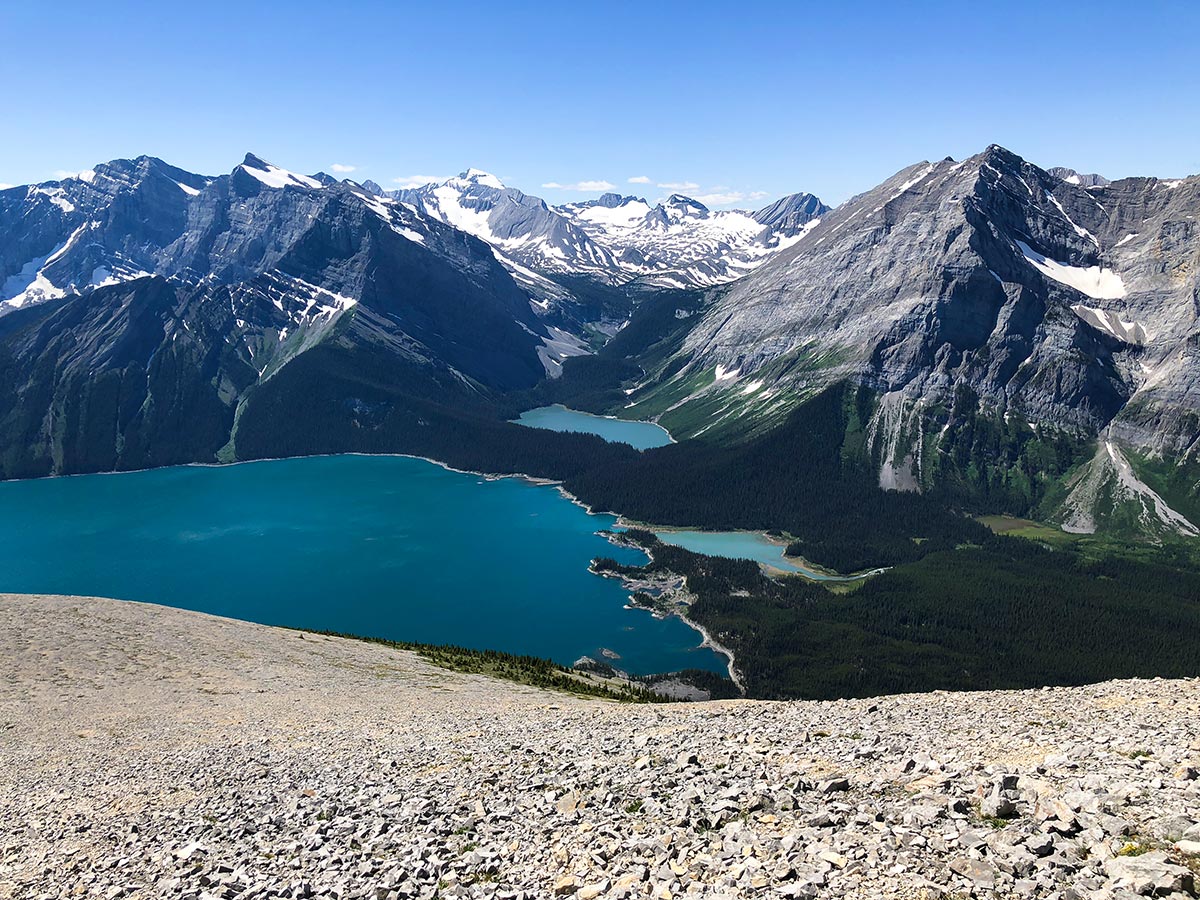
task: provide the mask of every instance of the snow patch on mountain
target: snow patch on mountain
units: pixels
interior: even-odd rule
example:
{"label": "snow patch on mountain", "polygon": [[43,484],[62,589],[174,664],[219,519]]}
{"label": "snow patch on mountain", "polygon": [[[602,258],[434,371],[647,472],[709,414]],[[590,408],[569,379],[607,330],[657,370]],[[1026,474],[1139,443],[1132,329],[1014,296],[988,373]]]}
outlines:
{"label": "snow patch on mountain", "polygon": [[97,288],[109,286],[143,277],[149,277],[151,273],[140,270],[132,270],[119,268],[115,271],[107,266],[102,265],[94,268],[89,279],[89,286]]}
{"label": "snow patch on mountain", "polygon": [[34,303],[39,303],[65,296],[74,285],[57,286],[44,271],[65,255],[90,227],[92,223],[84,223],[75,229],[69,237],[48,255],[31,260],[22,266],[18,273],[7,278],[0,292],[0,313]]}
{"label": "snow patch on mountain", "polygon": [[388,225],[392,231],[411,241],[422,245],[426,244],[425,236],[407,225],[399,214],[399,207],[404,206],[396,201],[366,193],[355,194],[373,212]]}
{"label": "snow patch on mountain", "polygon": [[296,186],[319,189],[325,186],[315,178],[294,173],[253,157],[248,157],[246,161],[239,167],[244,171],[265,185],[272,188],[283,188],[291,186]]}
{"label": "snow patch on mountain", "polygon": [[821,222],[821,218],[815,218],[806,223],[796,234],[789,236],[781,236],[775,239],[770,245],[775,251],[781,251],[789,248],[797,244],[811,233]]}
{"label": "snow patch on mountain", "polygon": [[[20,273],[5,280],[5,295],[0,305],[0,312],[19,308],[28,304],[64,297],[67,291],[54,285],[39,269],[26,279],[26,271],[30,265],[37,264],[43,260],[36,260],[22,269]],[[10,295],[9,290],[19,284],[21,289]]]}
{"label": "snow patch on mountain", "polygon": [[50,201],[60,208],[65,213],[74,213],[76,208],[75,205],[68,200],[66,196],[66,192],[60,187],[54,186],[31,186],[29,190],[28,196],[40,195],[48,197]]}
{"label": "snow patch on mountain", "polygon": [[889,199],[888,203],[896,199],[918,184],[934,171],[934,166],[931,164],[927,164],[920,171],[898,187]]}
{"label": "snow patch on mountain", "polygon": [[1071,306],[1072,311],[1089,325],[1126,343],[1143,347],[1150,339],[1143,324],[1124,320],[1116,312],[1099,309],[1080,304]]}
{"label": "snow patch on mountain", "polygon": [[1046,196],[1058,210],[1066,221],[1071,225],[1076,234],[1090,241],[1099,248],[1099,241],[1092,233],[1078,225],[1067,213],[1061,204],[1052,193],[1047,192]]}
{"label": "snow patch on mountain", "polygon": [[452,181],[434,188],[432,194],[434,199],[433,208],[442,220],[455,227],[481,238],[490,244],[499,245],[503,243],[492,231],[489,226],[489,215],[487,211],[467,207],[461,202],[462,196]]}
{"label": "snow patch on mountain", "polygon": [[1020,240],[1015,240],[1026,260],[1045,276],[1074,289],[1094,299],[1120,299],[1125,297],[1127,292],[1124,282],[1118,274],[1112,270],[1098,266],[1084,267],[1073,266],[1053,260],[1034,250],[1026,243]]}
{"label": "snow patch on mountain", "polygon": [[477,184],[502,190],[506,187],[499,178],[485,171],[474,168],[470,168],[461,177],[466,180]]}
{"label": "snow patch on mountain", "polygon": [[[26,302],[25,295],[30,291],[41,276],[41,270],[51,255],[58,253],[66,246],[65,242],[45,256],[35,258],[24,264],[18,273],[7,277],[0,289],[0,300],[14,308],[21,306]],[[48,286],[54,288],[46,281],[42,287]]]}
{"label": "snow patch on mountain", "polygon": [[626,201],[612,207],[599,204],[581,208],[576,215],[581,224],[588,224],[605,233],[634,230],[642,223],[653,208],[642,198],[627,198]]}

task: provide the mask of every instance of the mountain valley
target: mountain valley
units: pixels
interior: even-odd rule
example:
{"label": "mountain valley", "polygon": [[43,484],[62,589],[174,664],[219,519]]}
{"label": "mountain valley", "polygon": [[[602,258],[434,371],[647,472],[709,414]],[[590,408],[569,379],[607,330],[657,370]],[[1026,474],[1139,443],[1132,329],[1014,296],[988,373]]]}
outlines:
{"label": "mountain valley", "polygon": [[[615,194],[555,207],[475,168],[454,179],[401,190],[284,170],[251,154],[227,176],[197,176],[150,157],[110,162],[68,180],[0,191],[0,475],[7,479],[348,452],[421,455],[463,470],[551,479],[588,506],[657,525],[775,532],[798,558],[844,573],[890,569],[860,591],[910,610],[927,601],[937,622],[915,635],[932,656],[901,688],[1026,686],[1049,671],[1035,658],[1006,673],[999,646],[967,677],[954,633],[1023,620],[1028,610],[998,604],[990,625],[954,603],[1045,588],[1048,570],[1065,565],[1104,602],[1103,625],[1119,630],[1130,603],[1148,627],[1133,646],[1145,649],[1192,614],[1144,583],[1173,571],[1185,586],[1200,563],[1200,412],[1196,382],[1200,313],[1200,178],[1116,180],[1038,167],[995,145],[968,159],[916,164],[833,209],[800,192],[755,211],[712,210],[680,194],[653,201]],[[838,695],[894,689],[885,660],[914,634],[856,604],[828,611],[817,594],[778,594],[772,583],[695,577],[695,616],[738,648],[759,696]],[[657,422],[676,442],[642,451],[587,434],[535,430],[512,422],[521,411],[556,403],[600,415]],[[760,624],[773,617],[778,635],[811,628],[816,609],[824,628],[870,656],[863,670],[814,688],[802,657],[761,640]],[[1094,677],[1190,672],[1186,651],[1129,665],[1114,659]],[[718,600],[748,593],[749,618]],[[680,556],[678,567],[700,573],[705,565]]]}

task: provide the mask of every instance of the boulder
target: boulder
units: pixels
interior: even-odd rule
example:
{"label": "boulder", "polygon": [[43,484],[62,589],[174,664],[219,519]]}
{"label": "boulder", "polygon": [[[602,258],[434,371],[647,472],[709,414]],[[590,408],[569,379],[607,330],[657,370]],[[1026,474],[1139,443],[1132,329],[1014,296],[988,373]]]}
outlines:
{"label": "boulder", "polygon": [[1161,896],[1179,892],[1190,893],[1194,890],[1193,873],[1186,868],[1173,863],[1164,851],[1153,851],[1136,856],[1118,856],[1105,862],[1105,870],[1110,880],[1108,887],[1117,890],[1123,889],[1147,896]]}

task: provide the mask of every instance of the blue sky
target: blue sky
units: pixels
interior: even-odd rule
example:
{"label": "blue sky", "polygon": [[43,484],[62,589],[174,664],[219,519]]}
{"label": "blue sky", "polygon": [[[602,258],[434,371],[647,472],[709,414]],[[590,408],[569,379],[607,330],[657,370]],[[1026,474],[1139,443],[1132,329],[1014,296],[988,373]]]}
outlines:
{"label": "blue sky", "polygon": [[1200,73],[1196,50],[1200,3],[1184,2],[863,2],[415,3],[94,2],[5,0],[0,6],[0,184],[41,181],[109,159],[147,153],[206,175],[228,172],[248,151],[302,173],[354,166],[348,176],[394,187],[417,176],[448,176],[475,165],[553,203],[595,194],[602,186],[655,198],[676,189],[719,205],[754,206],[791,191],[808,190],[835,204],[919,160],[968,156],[995,141],[1044,166],[1062,164],[1115,177],[1145,173],[1168,177],[1200,172]]}

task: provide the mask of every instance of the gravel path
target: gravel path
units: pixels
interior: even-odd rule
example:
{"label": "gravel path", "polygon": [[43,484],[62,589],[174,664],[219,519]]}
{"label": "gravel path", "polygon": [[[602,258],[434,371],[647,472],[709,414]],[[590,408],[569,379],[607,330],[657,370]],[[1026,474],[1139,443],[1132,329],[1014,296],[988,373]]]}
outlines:
{"label": "gravel path", "polygon": [[155,606],[95,599],[0,595],[0,897],[497,897],[878,897],[999,896],[1080,898],[1191,895],[1200,839],[1200,689],[1198,681],[1128,681],[1041,691],[914,695],[860,701],[639,706],[584,700],[441,670],[408,653],[355,641],[318,637]]}

